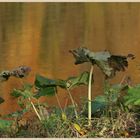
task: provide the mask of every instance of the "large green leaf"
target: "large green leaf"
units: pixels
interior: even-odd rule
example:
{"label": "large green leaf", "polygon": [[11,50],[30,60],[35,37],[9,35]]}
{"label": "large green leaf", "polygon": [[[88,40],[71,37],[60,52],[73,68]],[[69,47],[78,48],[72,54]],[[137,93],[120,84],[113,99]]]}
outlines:
{"label": "large green leaf", "polygon": [[97,113],[95,112],[103,111],[108,104],[108,102],[106,96],[98,96],[95,98],[96,99],[91,102],[92,108],[92,113]]}
{"label": "large green leaf", "polygon": [[39,98],[42,96],[51,96],[55,95],[56,91],[56,88],[54,87],[47,87],[39,89],[38,93],[33,96],[38,99]]}
{"label": "large green leaf", "polygon": [[76,77],[70,77],[66,80],[58,80],[60,79],[55,80],[49,79],[40,75],[36,75],[35,86],[41,89],[44,88],[46,88],[45,91],[47,91],[47,86],[48,87],[56,87],[58,86],[62,88],[67,89],[67,88],[71,89],[77,86],[82,85],[88,85],[89,77],[89,72],[83,72],[82,74]]}
{"label": "large green leaf", "polygon": [[4,99],[0,97],[0,104],[4,102],[5,100]]}
{"label": "large green leaf", "polygon": [[40,98],[42,96],[51,96],[55,95],[57,89],[57,85],[58,86],[62,88],[66,88],[66,82],[63,80],[57,80],[59,79],[55,80],[51,79],[48,78],[37,74],[36,77],[35,81],[35,85],[38,90],[38,91],[36,95],[33,96],[36,98]]}
{"label": "large green leaf", "polygon": [[77,86],[82,85],[88,85],[89,79],[89,72],[83,72],[82,74],[76,77],[71,77],[66,80],[66,82],[67,88],[71,89]]}
{"label": "large green leaf", "polygon": [[126,96],[124,96],[125,105],[139,105],[140,107],[140,85],[135,85],[137,86],[132,87],[131,86],[128,90],[128,92]]}
{"label": "large green leaf", "polygon": [[86,48],[76,48],[78,49],[70,50],[70,51],[73,55],[76,61],[75,60],[75,64],[80,64],[86,62],[91,62],[93,66],[95,63],[101,70],[104,74],[105,74],[106,78],[112,78],[114,75],[115,77],[116,71],[124,71],[126,66],[128,66],[128,62],[127,59],[128,57],[132,59],[134,59],[134,55],[130,54],[127,56],[111,55],[110,52],[106,51],[100,52],[93,52]]}
{"label": "large green leaf", "polygon": [[[96,114],[95,113],[104,111],[109,104],[106,96],[104,95],[100,96],[95,97],[95,99],[91,101],[91,110],[92,114]],[[88,109],[88,104],[87,102],[86,107]],[[88,110],[86,110],[86,114],[88,111]]]}
{"label": "large green leaf", "polygon": [[50,79],[46,77],[40,75],[36,75],[35,83],[35,87],[39,90],[38,91],[34,96],[36,98],[40,98],[42,96],[53,96],[56,92],[58,86],[65,89],[71,89],[77,86],[82,85],[88,85],[89,77],[89,72],[83,72],[82,74],[76,77],[71,77],[66,80],[55,79],[57,80]]}
{"label": "large green leaf", "polygon": [[43,76],[37,74],[36,77],[35,82],[35,86],[39,88],[50,87],[54,87],[59,86],[63,88],[65,88],[66,84],[65,81],[61,80],[53,80]]}

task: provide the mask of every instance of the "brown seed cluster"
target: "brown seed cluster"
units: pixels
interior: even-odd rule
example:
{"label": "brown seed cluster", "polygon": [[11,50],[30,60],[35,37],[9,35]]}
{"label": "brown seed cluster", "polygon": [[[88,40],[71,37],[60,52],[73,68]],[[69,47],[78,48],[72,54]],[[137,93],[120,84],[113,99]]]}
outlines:
{"label": "brown seed cluster", "polygon": [[21,78],[25,77],[31,72],[31,68],[27,66],[20,66],[10,71],[2,71],[0,74],[0,81],[2,82],[3,81],[7,81],[10,77],[11,76],[18,77],[16,78]]}

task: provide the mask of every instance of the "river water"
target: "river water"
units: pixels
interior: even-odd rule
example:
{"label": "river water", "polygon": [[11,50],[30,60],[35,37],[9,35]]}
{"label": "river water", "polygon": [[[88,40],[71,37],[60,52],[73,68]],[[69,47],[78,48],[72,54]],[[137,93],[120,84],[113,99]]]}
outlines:
{"label": "river water", "polygon": [[[89,48],[94,51],[98,51],[109,50],[111,53],[116,54],[126,55],[129,53],[133,53],[136,57],[135,61],[130,61],[129,66],[126,72],[120,73],[114,78],[110,82],[120,82],[124,75],[130,76],[134,84],[140,82],[140,73],[139,69],[140,59],[140,4],[132,3],[0,3],[0,71],[5,70],[10,70],[20,65],[26,65],[31,67],[32,71],[28,77],[23,81],[33,83],[35,75],[39,73],[49,78],[60,79],[65,79],[70,76],[75,76],[84,71],[90,69],[89,64],[78,65],[74,65],[74,59],[68,50],[83,46]],[[6,82],[0,84],[0,96],[5,99],[5,103],[0,105],[0,114],[6,114],[17,110],[17,106],[16,99],[9,95],[13,88],[20,88],[21,86],[19,79],[13,78]],[[93,97],[102,93],[103,78],[102,74],[98,68],[95,68],[94,74],[95,84],[93,87]],[[72,91],[72,94],[76,102],[80,101],[82,97],[86,97],[87,92],[87,88],[81,87]],[[61,101],[63,107],[67,99],[67,94],[61,88],[58,95]],[[50,105],[57,105],[55,97],[45,97],[40,100],[47,102]]]}

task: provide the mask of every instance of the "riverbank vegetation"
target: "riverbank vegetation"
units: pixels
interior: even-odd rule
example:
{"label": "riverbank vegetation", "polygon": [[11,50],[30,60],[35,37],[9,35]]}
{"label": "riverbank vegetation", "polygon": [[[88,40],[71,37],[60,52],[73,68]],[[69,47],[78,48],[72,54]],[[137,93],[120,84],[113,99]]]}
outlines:
{"label": "riverbank vegetation", "polygon": [[[10,71],[5,71],[1,72],[0,77],[1,83],[6,81],[12,76],[19,78],[23,85],[21,89],[13,89],[11,96],[18,99],[16,101],[20,108],[21,109],[10,114],[4,115],[0,117],[0,137],[13,137],[17,138],[22,137],[28,137],[32,138],[37,137],[44,137],[48,138],[52,137],[59,138],[74,138],[72,137],[93,138],[101,137],[108,138],[118,138],[122,137],[127,138],[135,138],[140,137],[140,93],[140,85],[131,85],[131,79],[127,76],[123,77],[121,82],[117,84],[110,84],[109,80],[115,76],[118,71],[125,71],[126,67],[128,67],[128,59],[134,59],[134,55],[130,54],[126,56],[112,55],[109,51],[99,52],[93,52],[86,48],[79,48],[74,50],[70,50],[76,60],[74,64],[81,64],[87,62],[91,65],[90,71],[85,71],[76,76],[71,76],[66,79],[51,79],[40,74],[36,74],[35,80],[33,84],[27,83],[23,83],[21,80],[31,72],[31,68],[26,66],[21,66]],[[105,77],[104,80],[103,94],[95,97],[96,98],[92,99],[92,95],[97,91],[91,91],[91,87],[94,86],[94,79],[97,77],[94,74],[94,66],[99,67]],[[80,106],[77,105],[74,100],[71,93],[74,88],[79,88],[82,86],[87,86],[87,100],[86,97]],[[61,107],[61,99],[58,98],[58,94],[62,94],[59,92],[59,88],[63,89],[69,97],[71,101],[71,105],[64,108]],[[44,96],[55,96],[59,106],[57,107],[51,107],[45,102],[43,103],[39,101],[40,97]],[[25,120],[25,115],[29,113],[33,116]],[[4,103],[4,99],[0,97],[0,104]]]}

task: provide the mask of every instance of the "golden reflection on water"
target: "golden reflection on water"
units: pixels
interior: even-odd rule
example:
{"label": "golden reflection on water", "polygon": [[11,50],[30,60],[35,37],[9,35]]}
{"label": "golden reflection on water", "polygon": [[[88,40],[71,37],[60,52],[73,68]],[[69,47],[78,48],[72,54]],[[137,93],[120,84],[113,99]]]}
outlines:
{"label": "golden reflection on water", "polygon": [[[136,55],[136,59],[130,63],[130,66],[126,73],[121,73],[111,81],[114,82],[120,82],[124,74],[131,76],[134,83],[140,82],[139,66],[140,52],[139,46],[140,44],[140,4],[130,3],[55,3],[0,3],[0,71],[14,68],[20,65],[26,65],[32,68],[31,74],[23,81],[28,81],[33,83],[36,72],[51,78],[55,78],[65,79],[69,76],[74,76],[85,70],[89,69],[88,63],[80,66],[75,66],[73,56],[67,52],[71,49],[81,46],[85,46],[94,51],[108,50],[115,54],[127,55],[128,53],[132,53]],[[7,82],[0,84],[0,96],[5,99],[5,103],[0,105],[0,114],[3,114],[15,111],[17,109],[16,100],[10,96],[10,91],[14,88],[20,87],[21,85],[18,79],[12,78]],[[99,69],[95,69],[95,86],[93,86],[93,96],[102,93],[103,77]],[[82,87],[82,88],[73,90],[73,95],[77,103],[82,96],[86,96],[86,88]],[[55,97],[46,97],[41,99],[47,101],[49,105],[57,105]],[[59,95],[62,104],[64,106],[67,95],[63,90],[60,90]]]}

